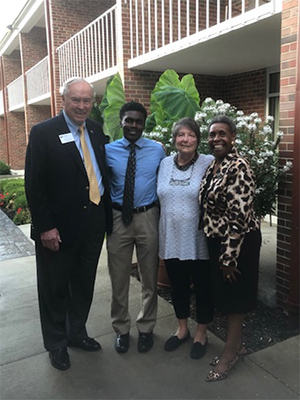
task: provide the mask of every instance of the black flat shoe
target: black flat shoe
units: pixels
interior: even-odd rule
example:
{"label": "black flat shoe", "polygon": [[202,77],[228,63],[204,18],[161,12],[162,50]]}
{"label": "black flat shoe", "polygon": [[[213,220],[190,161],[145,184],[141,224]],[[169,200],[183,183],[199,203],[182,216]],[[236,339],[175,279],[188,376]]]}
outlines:
{"label": "black flat shoe", "polygon": [[129,347],[129,333],[123,335],[117,334],[115,342],[115,350],[119,353],[124,353],[128,351]]}
{"label": "black flat shoe", "polygon": [[76,347],[81,349],[87,351],[93,352],[98,351],[101,349],[101,345],[95,339],[87,337],[87,338],[81,340],[75,341],[69,341],[68,346],[72,347]]}
{"label": "black flat shoe", "polygon": [[190,356],[193,359],[199,359],[203,357],[206,353],[208,342],[208,340],[207,339],[204,345],[199,342],[194,342],[191,349]]}
{"label": "black flat shoe", "polygon": [[141,352],[147,352],[152,348],[154,343],[153,340],[153,334],[152,332],[148,333],[141,333],[140,331],[138,341],[138,351]]}
{"label": "black flat shoe", "polygon": [[59,370],[66,370],[70,368],[71,364],[70,365],[69,355],[66,347],[63,347],[49,352],[49,356],[53,367]]}
{"label": "black flat shoe", "polygon": [[188,340],[190,336],[190,332],[188,331],[187,335],[182,339],[180,339],[176,336],[172,336],[165,342],[164,349],[166,351],[173,351],[175,350]]}

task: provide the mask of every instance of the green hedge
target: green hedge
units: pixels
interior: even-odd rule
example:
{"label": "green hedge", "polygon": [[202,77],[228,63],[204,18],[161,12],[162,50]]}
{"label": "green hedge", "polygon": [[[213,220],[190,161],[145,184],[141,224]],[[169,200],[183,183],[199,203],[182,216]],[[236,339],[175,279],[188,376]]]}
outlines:
{"label": "green hedge", "polygon": [[10,173],[10,167],[4,162],[0,160],[0,175],[9,175]]}
{"label": "green hedge", "polygon": [[16,225],[26,224],[31,222],[31,217],[25,193],[24,180],[23,178],[14,178],[10,179],[0,179],[0,207],[13,221]]}

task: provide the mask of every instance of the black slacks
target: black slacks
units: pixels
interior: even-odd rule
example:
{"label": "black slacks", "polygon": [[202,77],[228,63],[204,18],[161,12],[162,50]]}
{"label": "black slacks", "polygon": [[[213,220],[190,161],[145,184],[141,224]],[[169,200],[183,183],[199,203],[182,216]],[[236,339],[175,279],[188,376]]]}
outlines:
{"label": "black slacks", "polygon": [[197,322],[201,324],[206,324],[212,321],[214,313],[211,290],[210,263],[208,260],[187,260],[181,261],[178,259],[167,259],[165,263],[171,286],[171,297],[176,316],[179,319],[187,319],[190,315],[190,284],[193,283],[195,292],[196,302],[196,312]]}
{"label": "black slacks", "polygon": [[81,240],[77,241],[72,247],[53,252],[43,246],[40,241],[36,241],[37,280],[38,286],[38,296],[42,331],[45,349],[49,351],[66,346],[69,340],[78,340],[86,338],[87,334],[85,325],[87,320],[93,296],[97,267],[105,232],[105,218],[104,207],[101,201],[100,206],[90,205],[87,213],[87,217],[82,230]]}

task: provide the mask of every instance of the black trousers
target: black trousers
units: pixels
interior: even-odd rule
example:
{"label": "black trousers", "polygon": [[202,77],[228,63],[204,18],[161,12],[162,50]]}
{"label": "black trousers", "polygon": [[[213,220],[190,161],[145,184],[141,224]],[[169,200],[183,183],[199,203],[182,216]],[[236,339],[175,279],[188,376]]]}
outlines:
{"label": "black trousers", "polygon": [[208,260],[187,260],[181,261],[178,259],[167,259],[165,263],[171,286],[171,297],[176,316],[179,319],[187,319],[190,315],[190,284],[193,283],[195,292],[196,302],[196,312],[197,322],[201,324],[206,324],[212,321],[214,313],[211,290],[210,263]]}
{"label": "black trousers", "polygon": [[38,296],[42,331],[45,349],[49,351],[66,346],[69,340],[83,339],[87,337],[86,327],[85,327],[93,297],[94,287],[98,262],[104,238],[105,228],[105,218],[104,207],[101,201],[100,206],[90,205],[85,224],[82,228],[82,239],[76,243],[71,248],[61,249],[57,252],[53,252],[43,246],[40,241],[36,241],[37,280],[38,288]]}

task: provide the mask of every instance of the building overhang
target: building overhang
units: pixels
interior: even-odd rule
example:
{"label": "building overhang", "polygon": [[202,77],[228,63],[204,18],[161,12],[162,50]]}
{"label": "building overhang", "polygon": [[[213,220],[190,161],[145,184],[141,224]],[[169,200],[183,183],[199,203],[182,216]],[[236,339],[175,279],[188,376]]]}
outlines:
{"label": "building overhang", "polygon": [[15,50],[20,48],[19,43],[19,33],[26,33],[30,32],[33,27],[38,26],[43,27],[45,26],[44,17],[44,0],[29,0],[25,5],[17,17],[12,24],[12,30],[5,35],[2,39],[0,43],[0,55],[9,55]]}
{"label": "building overhang", "polygon": [[223,24],[222,29],[215,27],[200,32],[194,35],[135,58],[129,60],[128,67],[131,69],[155,71],[161,72],[167,69],[173,69],[179,73],[189,73],[221,76],[225,76],[277,65],[279,65],[280,61],[281,27],[281,13],[277,13],[266,18],[244,25],[236,25],[235,29],[226,29],[226,20]]}

